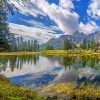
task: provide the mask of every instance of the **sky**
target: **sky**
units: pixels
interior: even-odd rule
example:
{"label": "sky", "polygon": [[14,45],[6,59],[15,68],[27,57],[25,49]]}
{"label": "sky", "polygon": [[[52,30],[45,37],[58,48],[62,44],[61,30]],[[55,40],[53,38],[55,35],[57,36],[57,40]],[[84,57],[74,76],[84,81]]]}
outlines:
{"label": "sky", "polygon": [[9,14],[8,17],[9,28],[11,32],[17,34],[22,35],[29,36],[33,37],[43,43],[47,42],[48,40],[52,38],[56,38],[62,35],[72,35],[77,32],[86,34],[87,35],[100,30],[100,0],[30,0],[31,2],[30,4],[29,0],[9,0],[9,3],[14,5],[20,10],[18,11],[14,10],[15,14],[13,15]]}

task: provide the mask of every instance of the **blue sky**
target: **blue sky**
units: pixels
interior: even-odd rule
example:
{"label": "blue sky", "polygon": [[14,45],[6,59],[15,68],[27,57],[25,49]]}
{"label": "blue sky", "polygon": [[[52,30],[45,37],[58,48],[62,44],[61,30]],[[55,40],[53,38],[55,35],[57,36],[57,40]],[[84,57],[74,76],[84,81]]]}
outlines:
{"label": "blue sky", "polygon": [[28,3],[30,2],[23,3],[23,2],[24,1],[20,0],[20,4],[17,2],[15,2],[19,0],[10,0],[10,3],[14,4],[20,11],[18,12],[15,11],[15,13],[13,16],[10,14],[8,15],[8,19],[10,30],[12,33],[16,33],[22,35],[30,36],[35,38],[39,40],[41,40],[41,42],[45,42],[52,38],[56,38],[63,34],[66,35],[71,35],[75,33],[76,32],[87,34],[90,34],[94,32],[99,30],[100,26],[100,0],[31,0],[32,4]]}

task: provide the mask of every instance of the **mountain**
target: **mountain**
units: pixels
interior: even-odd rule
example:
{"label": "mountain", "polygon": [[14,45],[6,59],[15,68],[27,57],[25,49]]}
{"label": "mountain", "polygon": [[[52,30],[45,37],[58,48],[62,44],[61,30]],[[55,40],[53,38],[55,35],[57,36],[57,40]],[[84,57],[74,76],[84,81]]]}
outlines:
{"label": "mountain", "polygon": [[78,44],[79,44],[84,40],[82,39],[87,39],[85,40],[89,41],[93,38],[94,38],[96,42],[98,39],[100,43],[100,32],[96,32],[88,35],[86,35],[82,33],[77,32],[72,35],[72,36],[67,35],[63,35],[58,38],[55,39],[55,38],[50,39],[47,43],[40,45],[40,49],[43,49],[44,48],[48,45],[52,46],[56,49],[63,49],[63,41],[67,38],[68,40],[71,36],[73,42],[73,43]]}
{"label": "mountain", "polygon": [[94,39],[94,40],[100,43],[100,31],[93,33],[89,35],[88,34],[88,38],[90,41],[93,37]]}
{"label": "mountain", "polygon": [[[41,45],[40,48],[41,49],[45,48],[47,45],[53,46],[55,49],[62,49],[63,47],[63,42],[67,37],[69,40],[70,36],[68,35],[63,35],[58,38],[56,39],[53,38],[51,39],[46,43]],[[73,41],[77,40],[75,38],[71,36],[72,37],[72,41]]]}

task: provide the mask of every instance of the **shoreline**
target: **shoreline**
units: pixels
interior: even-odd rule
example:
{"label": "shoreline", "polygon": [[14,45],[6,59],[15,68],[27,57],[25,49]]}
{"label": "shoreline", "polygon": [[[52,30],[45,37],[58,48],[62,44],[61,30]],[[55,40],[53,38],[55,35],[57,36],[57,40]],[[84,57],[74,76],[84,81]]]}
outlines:
{"label": "shoreline", "polygon": [[75,99],[76,100],[85,100],[89,99],[90,100],[94,99],[95,100],[99,100],[100,98],[100,88],[96,88],[95,85],[91,84],[83,84],[85,83],[80,84],[76,84],[71,82],[61,83],[55,83],[49,84],[38,90],[26,87],[22,87],[10,82],[10,80],[4,76],[2,75],[0,75],[0,99],[5,100],[16,100],[14,99],[22,100],[26,100],[26,98],[32,100],[67,100],[65,99],[71,100]]}
{"label": "shoreline", "polygon": [[52,55],[56,54],[63,55],[68,55],[81,56],[100,56],[100,50],[96,51],[96,52],[93,50],[47,50],[43,51],[39,51],[35,52],[31,51],[26,52],[26,51],[12,52],[0,52],[0,56],[18,56],[31,55],[39,55],[37,54],[46,55]]}
{"label": "shoreline", "polygon": [[16,84],[11,82],[8,78],[1,74],[0,75],[0,100],[26,100],[27,97],[27,100],[29,99],[30,100],[46,100],[44,96],[39,96],[38,92],[34,89],[22,86],[16,85]]}

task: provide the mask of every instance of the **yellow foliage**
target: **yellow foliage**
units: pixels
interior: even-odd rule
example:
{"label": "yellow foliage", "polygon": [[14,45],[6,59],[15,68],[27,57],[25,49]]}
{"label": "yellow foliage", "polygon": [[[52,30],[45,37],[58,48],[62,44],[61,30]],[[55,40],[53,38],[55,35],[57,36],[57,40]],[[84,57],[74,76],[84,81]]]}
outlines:
{"label": "yellow foliage", "polygon": [[53,83],[55,84],[51,84],[47,86],[42,89],[42,92],[48,92],[48,94],[51,90],[56,92],[55,93],[55,94],[60,95],[63,93],[63,94],[70,95],[74,95],[78,98],[82,97],[86,98],[85,97],[100,98],[100,88],[96,88],[93,84],[88,84],[78,85],[74,83]]}

